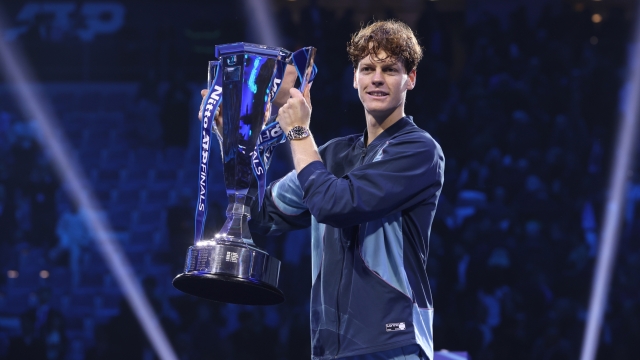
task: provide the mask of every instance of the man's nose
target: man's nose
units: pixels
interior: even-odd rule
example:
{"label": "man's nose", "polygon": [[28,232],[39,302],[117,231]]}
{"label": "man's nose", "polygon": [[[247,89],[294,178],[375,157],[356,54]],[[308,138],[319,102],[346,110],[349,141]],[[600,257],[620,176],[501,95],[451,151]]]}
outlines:
{"label": "man's nose", "polygon": [[373,84],[379,86],[383,84],[384,82],[382,71],[381,69],[376,69],[375,73],[373,74],[372,81]]}

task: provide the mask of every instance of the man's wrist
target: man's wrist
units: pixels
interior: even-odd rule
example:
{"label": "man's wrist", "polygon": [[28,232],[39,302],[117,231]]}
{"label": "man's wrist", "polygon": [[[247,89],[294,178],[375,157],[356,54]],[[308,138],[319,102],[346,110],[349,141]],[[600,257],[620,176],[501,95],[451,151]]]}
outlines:
{"label": "man's wrist", "polygon": [[[309,129],[310,125],[308,122],[307,124],[301,123],[294,124],[288,125],[288,124],[286,125],[280,122],[280,126],[282,130],[285,134],[287,133],[293,128],[297,126],[301,126]],[[278,121],[278,117],[274,120]]]}
{"label": "man's wrist", "polygon": [[311,135],[309,128],[305,126],[297,125],[298,126],[294,126],[287,131],[286,134],[287,139],[290,141],[305,139]]}
{"label": "man's wrist", "polygon": [[321,161],[315,142],[312,135],[299,140],[289,141],[292,154],[292,157],[296,171],[302,170],[305,166],[314,161]]}

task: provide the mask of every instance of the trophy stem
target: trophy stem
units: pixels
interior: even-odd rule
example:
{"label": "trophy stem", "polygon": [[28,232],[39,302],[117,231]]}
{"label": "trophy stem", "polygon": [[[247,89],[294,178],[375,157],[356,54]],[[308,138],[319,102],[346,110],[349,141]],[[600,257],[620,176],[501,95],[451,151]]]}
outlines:
{"label": "trophy stem", "polygon": [[188,251],[184,272],[173,279],[173,285],[179,290],[192,295],[211,300],[237,304],[254,305],[272,305],[284,302],[284,294],[277,288],[280,266],[280,261],[255,246],[251,237],[248,226],[248,221],[250,217],[250,206],[253,201],[253,197],[239,194],[229,194],[230,203],[227,209],[227,219],[223,227],[214,239],[201,241],[190,247]]}
{"label": "trophy stem", "polygon": [[255,246],[250,233],[248,223],[250,216],[250,206],[253,201],[253,197],[235,193],[237,194],[229,194],[229,204],[226,211],[227,219],[220,231],[216,236],[216,238],[234,242],[242,242],[250,246]]}

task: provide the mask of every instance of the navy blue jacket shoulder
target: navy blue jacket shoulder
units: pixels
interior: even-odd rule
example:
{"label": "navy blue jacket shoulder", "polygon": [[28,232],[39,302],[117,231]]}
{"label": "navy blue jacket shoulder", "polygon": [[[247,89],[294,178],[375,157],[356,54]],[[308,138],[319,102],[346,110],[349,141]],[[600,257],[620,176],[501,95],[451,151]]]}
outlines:
{"label": "navy blue jacket shoulder", "polygon": [[366,147],[363,135],[355,135],[332,140],[319,149],[322,160],[309,164],[298,174],[294,171],[270,185],[261,209],[253,208],[250,224],[252,231],[270,234],[312,226],[311,338],[313,359],[330,359],[387,350],[418,343],[429,357],[433,358],[432,329],[433,309],[426,269],[430,230],[444,178],[444,158],[441,148],[429,134],[415,125],[410,117],[404,117],[383,132]]}

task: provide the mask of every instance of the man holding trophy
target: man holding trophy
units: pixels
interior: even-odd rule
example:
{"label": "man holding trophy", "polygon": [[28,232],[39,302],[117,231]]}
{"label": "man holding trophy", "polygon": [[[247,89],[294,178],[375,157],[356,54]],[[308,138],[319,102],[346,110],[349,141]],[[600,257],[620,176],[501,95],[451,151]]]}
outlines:
{"label": "man holding trophy", "polygon": [[[277,122],[289,141],[295,170],[267,187],[261,204],[257,201],[251,203],[249,227],[253,233],[272,234],[308,227],[312,227],[312,264],[311,325],[312,359],[433,359],[433,306],[426,270],[430,230],[444,178],[444,158],[441,148],[429,134],[416,126],[404,112],[406,93],[416,85],[416,68],[422,56],[422,51],[411,29],[399,21],[377,21],[355,33],[346,48],[354,66],[354,86],[364,107],[366,126],[364,133],[335,139],[318,148],[309,128],[311,113],[310,85],[305,86],[302,92],[294,88],[289,90],[290,97],[277,113]],[[219,115],[215,122],[220,128],[228,125]]]}

